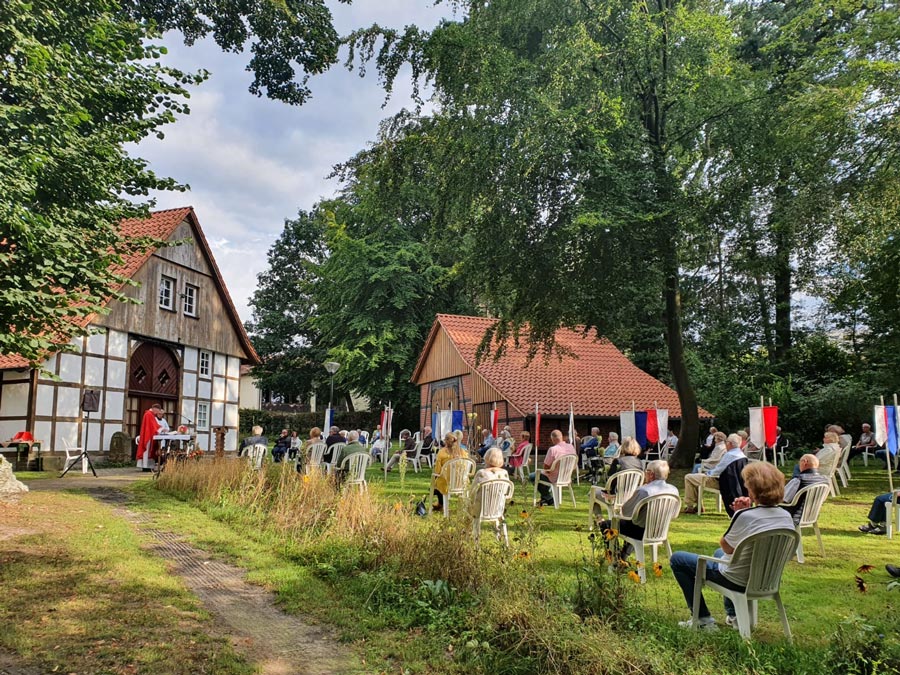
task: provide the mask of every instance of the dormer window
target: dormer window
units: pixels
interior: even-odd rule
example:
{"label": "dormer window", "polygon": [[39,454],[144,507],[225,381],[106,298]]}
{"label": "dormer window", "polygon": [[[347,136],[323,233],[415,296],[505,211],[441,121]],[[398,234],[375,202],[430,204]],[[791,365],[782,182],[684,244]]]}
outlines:
{"label": "dormer window", "polygon": [[159,291],[159,306],[163,309],[171,311],[175,311],[175,299],[176,279],[162,275],[160,280]]}

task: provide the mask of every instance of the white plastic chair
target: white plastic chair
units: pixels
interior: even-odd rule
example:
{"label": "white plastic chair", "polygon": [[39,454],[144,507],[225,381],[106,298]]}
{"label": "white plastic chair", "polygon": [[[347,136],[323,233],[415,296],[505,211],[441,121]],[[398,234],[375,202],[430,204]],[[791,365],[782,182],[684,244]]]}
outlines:
{"label": "white plastic chair", "polygon": [[803,502],[800,521],[796,528],[798,534],[797,559],[798,563],[805,563],[803,551],[802,534],[802,528],[813,528],[818,542],[820,556],[825,557],[824,547],[817,521],[822,507],[830,494],[830,485],[826,482],[805,486],[798,491],[791,502],[781,505],[785,507],[797,506],[802,498]]}
{"label": "white plastic chair", "polygon": [[776,602],[784,632],[790,643],[792,637],[786,613],[779,593],[783,569],[796,551],[800,535],[793,529],[773,529],[749,536],[737,546],[732,556],[732,566],[750,556],[750,572],[746,588],[743,592],[726,588],[706,579],[707,561],[720,562],[718,558],[700,555],[698,560],[693,602],[693,626],[699,627],[699,612],[702,589],[706,586],[730,599],[735,605],[738,629],[742,638],[749,639],[752,629],[756,624],[758,617],[757,604],[760,599],[772,599]]}
{"label": "white plastic chair", "polygon": [[451,460],[444,464],[440,475],[432,474],[431,490],[429,503],[433,503],[435,488],[435,479],[442,476],[447,483],[448,491],[443,497],[443,509],[444,517],[449,517],[450,500],[452,496],[463,497],[466,493],[470,479],[474,475],[476,468],[475,462],[466,458],[459,458]]}
{"label": "white plastic chair", "polygon": [[512,497],[514,492],[514,484],[506,479],[494,479],[480,483],[475,487],[474,491],[470,496],[472,503],[477,505],[477,510],[473,522],[473,536],[476,546],[480,545],[481,524],[486,523],[493,523],[498,540],[502,537],[507,547],[509,544],[507,526],[505,520],[506,505]]}
{"label": "white plastic chair", "polygon": [[340,469],[344,474],[343,487],[358,486],[361,493],[367,491],[366,472],[371,461],[371,457],[368,453],[362,452],[356,452],[344,458],[341,462]]}
{"label": "white plastic chair", "polygon": [[892,500],[885,504],[886,512],[886,535],[888,539],[892,539],[894,530],[900,531],[900,491],[895,491],[892,496]]}
{"label": "white plastic chair", "polygon": [[[542,483],[549,486],[553,500],[554,508],[558,509],[562,500],[562,489],[568,486],[572,498],[573,506],[577,506],[572,485],[572,474],[577,471],[578,456],[574,454],[559,457],[555,460],[549,469],[536,469],[534,487],[533,505],[537,505],[538,497],[538,484]],[[542,479],[542,474],[557,471],[557,478],[555,482],[550,482],[547,478]]]}
{"label": "white plastic chair", "polygon": [[414,455],[406,460],[412,465],[415,472],[418,473],[421,467],[422,461],[427,461],[422,455],[422,451],[424,443],[422,440],[416,440],[414,448]]}
{"label": "white plastic chair", "polygon": [[[521,465],[515,468],[515,475],[523,482],[525,482],[527,469],[530,465],[530,457],[534,447],[532,443],[528,443],[522,450],[521,455],[524,459]],[[521,456],[513,451],[510,456],[515,457]]]}
{"label": "white plastic chair", "polygon": [[637,514],[643,509],[645,522],[643,539],[637,539],[622,535],[635,548],[635,555],[638,562],[638,572],[642,583],[646,583],[646,572],[645,547],[650,546],[652,563],[656,563],[658,556],[658,547],[664,543],[668,556],[673,555],[668,539],[668,533],[671,521],[678,517],[681,507],[681,501],[678,496],[670,494],[657,494],[642,500],[636,504],[633,514]]}
{"label": "white plastic chair", "polygon": [[64,473],[74,466],[80,458],[82,462],[82,474],[88,474],[88,462],[86,457],[84,456],[82,447],[78,447],[70,446],[67,440],[63,438],[63,442],[65,453],[65,459],[62,473]]}
{"label": "white plastic chair", "polygon": [[844,488],[848,487],[848,482],[852,477],[849,466],[849,455],[852,447],[849,443],[846,446],[842,445],[840,456],[837,466],[836,472]]}
{"label": "white plastic chair", "polygon": [[433,438],[431,445],[427,447],[423,445],[419,458],[420,464],[424,464],[433,469],[433,458],[437,444],[437,443]]}
{"label": "white plastic chair", "polygon": [[789,439],[785,438],[785,442],[783,447],[776,452],[777,461],[776,459],[778,465],[784,465],[786,462],[786,458],[785,451],[790,447],[790,443]]}
{"label": "white plastic chair", "polygon": [[594,504],[601,504],[606,510],[608,520],[612,521],[620,515],[623,505],[644,482],[644,473],[636,468],[615,473],[608,479],[604,489],[597,486],[592,487],[589,494],[589,529],[593,530],[597,521],[594,515]]}
{"label": "white plastic chair", "polygon": [[323,463],[323,458],[326,448],[326,444],[323,442],[319,442],[311,445],[308,450],[309,455],[305,467],[305,471],[308,475],[313,470],[321,470]]}
{"label": "white plastic chair", "polygon": [[347,444],[338,442],[330,446],[331,457],[331,461],[325,464],[327,474],[333,474],[338,467],[339,459],[343,451]]}
{"label": "white plastic chair", "polygon": [[703,514],[703,500],[705,491],[711,492],[715,494],[717,499],[717,512],[720,513],[723,511],[723,502],[719,488],[707,483],[705,477],[698,489],[698,508],[697,512],[699,516]]}
{"label": "white plastic chair", "polygon": [[253,445],[248,449],[247,456],[249,463],[254,470],[258,470],[261,468],[268,449],[266,445],[257,443]]}

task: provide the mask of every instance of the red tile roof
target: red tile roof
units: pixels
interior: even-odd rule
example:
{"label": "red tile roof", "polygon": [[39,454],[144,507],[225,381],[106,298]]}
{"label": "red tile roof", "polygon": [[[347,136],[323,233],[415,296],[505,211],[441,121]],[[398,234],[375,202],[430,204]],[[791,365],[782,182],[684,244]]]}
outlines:
{"label": "red tile roof", "polygon": [[[255,364],[259,362],[259,358],[251,343],[237,312],[198,220],[193,206],[151,212],[149,219],[126,219],[121,222],[121,230],[124,236],[133,238],[148,237],[164,241],[170,239],[177,227],[186,219],[190,221],[198,236],[196,241],[211,268],[226,307],[229,318],[250,361]],[[131,279],[157,249],[152,248],[144,252],[125,256],[122,265],[115,271]],[[28,361],[17,354],[0,355],[0,370],[22,368],[28,367]],[[76,324],[84,327],[94,320],[95,314],[72,319]],[[121,289],[121,284],[116,290]]]}
{"label": "red tile roof", "polygon": [[[652,408],[655,404],[668,410],[671,417],[681,417],[681,411],[676,391],[638,368],[606,338],[598,339],[593,331],[586,333],[564,328],[559,329],[555,336],[556,344],[575,355],[560,358],[554,354],[547,361],[540,352],[529,364],[527,343],[516,347],[510,342],[502,357],[496,360],[488,354],[476,368],[476,352],[487,330],[496,323],[496,319],[443,314],[438,314],[413,375],[415,381],[439,328],[445,331],[467,365],[477,372],[523,415],[532,414],[536,402],[544,415],[567,415],[571,404],[577,417],[618,417],[620,411],[631,409],[633,404],[638,410]],[[713,417],[708,411],[698,408],[701,417]]]}

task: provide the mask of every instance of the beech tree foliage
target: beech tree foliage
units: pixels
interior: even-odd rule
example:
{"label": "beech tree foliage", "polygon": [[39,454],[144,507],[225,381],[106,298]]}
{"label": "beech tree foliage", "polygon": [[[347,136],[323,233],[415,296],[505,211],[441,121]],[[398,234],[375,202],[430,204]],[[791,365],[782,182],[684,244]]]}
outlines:
{"label": "beech tree foliage", "polygon": [[83,333],[83,317],[102,310],[105,298],[124,299],[116,290],[124,280],[115,272],[123,257],[151,242],[121,240],[117,225],[122,218],[147,216],[149,191],[181,189],[176,181],[155,175],[144,160],[129,154],[124,148],[152,134],[161,136],[163,126],[188,113],[186,85],[202,82],[206,73],[184,73],[160,64],[163,48],[154,44],[165,30],[179,30],[188,44],[209,33],[224,50],[241,51],[248,44],[252,55],[247,68],[255,73],[250,91],[292,104],[302,104],[310,94],[307,78],[328,68],[336,60],[339,41],[324,0],[242,0],[220,4],[193,0],[3,0],[0,11],[0,353],[16,353],[37,364],[50,351],[65,348],[71,337]]}

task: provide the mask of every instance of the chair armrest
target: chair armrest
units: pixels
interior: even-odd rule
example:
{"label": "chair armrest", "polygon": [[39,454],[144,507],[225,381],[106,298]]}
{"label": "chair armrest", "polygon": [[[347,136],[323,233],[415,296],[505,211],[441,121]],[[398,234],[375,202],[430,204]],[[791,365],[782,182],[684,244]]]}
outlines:
{"label": "chair armrest", "polygon": [[713,556],[699,555],[698,558],[696,570],[696,578],[702,580],[706,580],[707,562],[718,562],[722,559]]}

